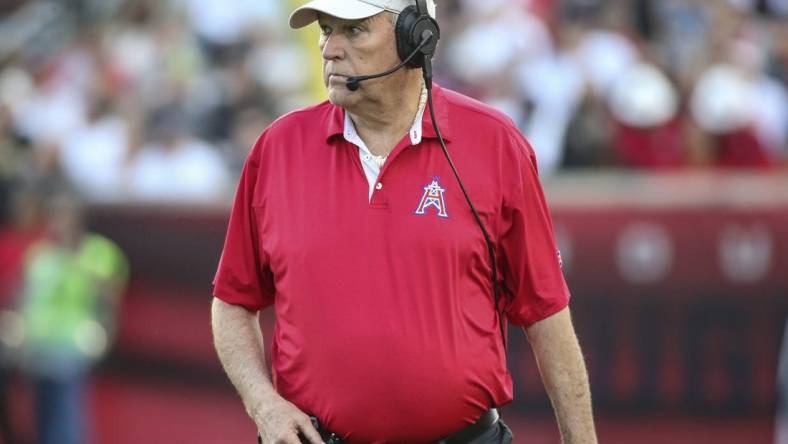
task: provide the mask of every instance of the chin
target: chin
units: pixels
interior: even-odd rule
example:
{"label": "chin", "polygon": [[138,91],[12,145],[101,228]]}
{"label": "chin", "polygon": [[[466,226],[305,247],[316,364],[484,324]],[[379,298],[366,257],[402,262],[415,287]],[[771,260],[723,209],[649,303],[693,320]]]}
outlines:
{"label": "chin", "polygon": [[328,98],[331,103],[337,106],[346,107],[350,105],[356,101],[356,93],[350,91],[346,88],[333,87],[328,89]]}

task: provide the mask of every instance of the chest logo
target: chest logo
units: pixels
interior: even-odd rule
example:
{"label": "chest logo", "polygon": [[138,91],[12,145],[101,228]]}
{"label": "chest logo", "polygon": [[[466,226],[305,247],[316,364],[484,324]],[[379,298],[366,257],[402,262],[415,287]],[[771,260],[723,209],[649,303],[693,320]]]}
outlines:
{"label": "chest logo", "polygon": [[445,190],[439,183],[439,177],[434,177],[431,183],[424,187],[424,192],[415,213],[417,215],[425,215],[430,207],[434,207],[436,212],[439,217],[448,218],[444,196]]}

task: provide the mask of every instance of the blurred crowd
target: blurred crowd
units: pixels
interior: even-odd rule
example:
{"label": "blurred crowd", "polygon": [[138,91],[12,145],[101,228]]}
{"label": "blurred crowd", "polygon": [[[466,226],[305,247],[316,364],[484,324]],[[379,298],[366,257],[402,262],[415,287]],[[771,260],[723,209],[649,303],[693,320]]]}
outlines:
{"label": "blurred crowd", "polygon": [[442,51],[450,85],[504,110],[518,123],[535,148],[542,176],[567,168],[611,166],[634,169],[709,167],[768,169],[785,164],[788,123],[788,96],[786,92],[788,52],[788,0],[494,0],[484,1],[464,0],[455,2],[444,28],[449,32]]}
{"label": "blurred crowd", "polygon": [[[90,201],[214,202],[230,194],[244,159],[259,133],[274,119],[291,110],[321,100],[314,36],[287,29],[287,14],[298,1],[224,0],[62,0],[58,2],[13,0],[0,5],[0,182],[6,190],[20,182],[69,183]],[[773,169],[786,165],[788,53],[788,0],[438,0],[438,15],[444,33],[436,65],[439,82],[496,106],[511,116],[533,143],[543,177],[568,168],[614,167],[623,169],[728,168]]]}

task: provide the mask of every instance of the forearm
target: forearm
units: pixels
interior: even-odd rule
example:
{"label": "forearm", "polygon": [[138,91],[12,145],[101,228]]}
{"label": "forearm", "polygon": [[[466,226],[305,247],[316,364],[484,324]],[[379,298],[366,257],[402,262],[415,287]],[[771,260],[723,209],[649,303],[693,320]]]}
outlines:
{"label": "forearm", "polygon": [[593,443],[597,442],[593,418],[590,389],[585,364],[572,324],[569,309],[566,309],[526,329],[526,333],[531,344],[545,388],[552,402],[561,434],[562,442],[566,444]]}
{"label": "forearm", "polygon": [[265,361],[263,340],[262,333],[259,326],[257,314],[249,312],[241,307],[231,305],[215,298],[212,307],[212,327],[214,342],[219,358],[228,377],[238,392],[249,415],[255,422],[259,422],[262,411],[267,401],[276,396]]}

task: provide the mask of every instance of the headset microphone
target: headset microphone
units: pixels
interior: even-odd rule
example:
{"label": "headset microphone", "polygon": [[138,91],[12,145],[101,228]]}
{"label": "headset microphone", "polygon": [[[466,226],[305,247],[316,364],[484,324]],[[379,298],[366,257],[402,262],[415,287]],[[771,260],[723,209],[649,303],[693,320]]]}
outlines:
{"label": "headset microphone", "polygon": [[421,42],[412,52],[407,58],[396,66],[384,72],[378,74],[363,76],[349,77],[346,82],[347,88],[351,91],[356,91],[360,88],[360,82],[387,76],[392,74],[406,66],[430,41],[434,37],[434,33],[426,29],[422,34],[422,38]]}

